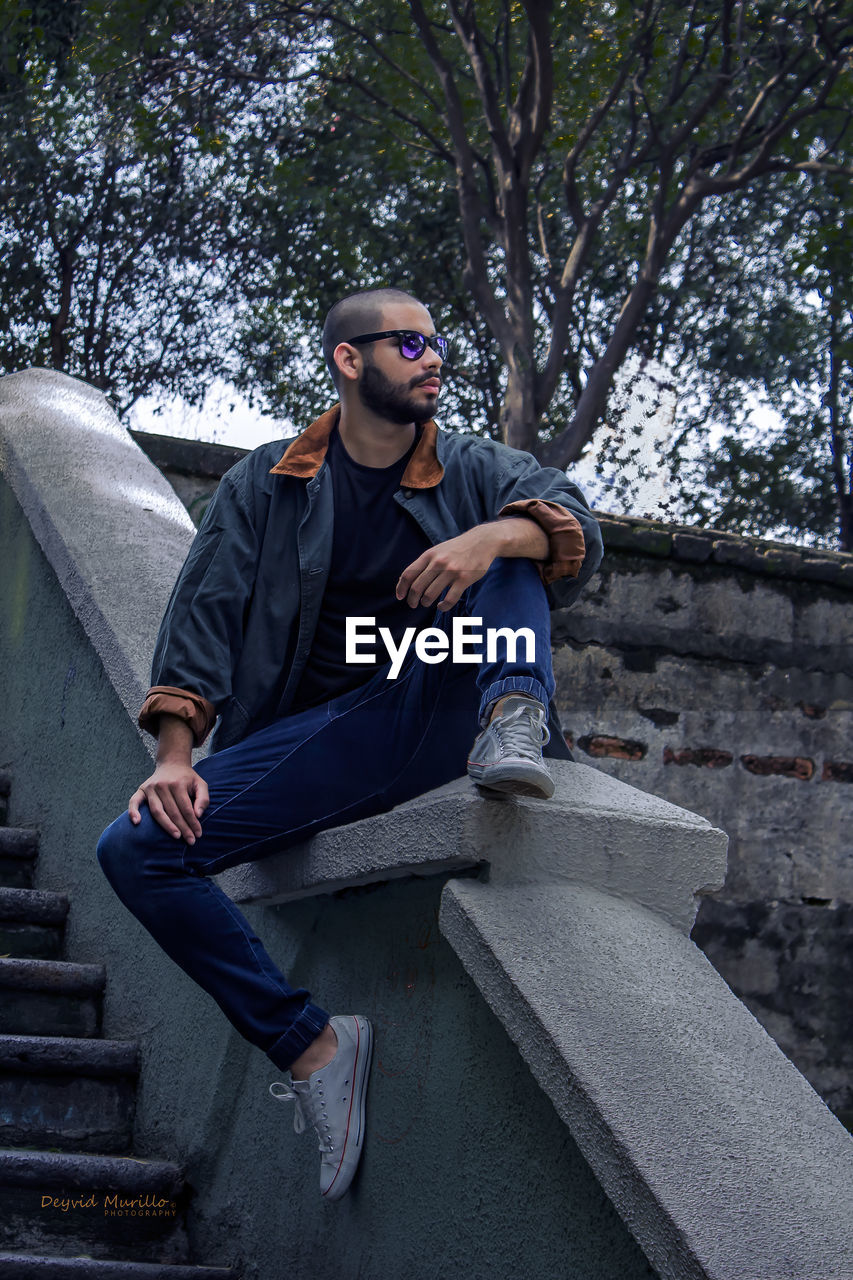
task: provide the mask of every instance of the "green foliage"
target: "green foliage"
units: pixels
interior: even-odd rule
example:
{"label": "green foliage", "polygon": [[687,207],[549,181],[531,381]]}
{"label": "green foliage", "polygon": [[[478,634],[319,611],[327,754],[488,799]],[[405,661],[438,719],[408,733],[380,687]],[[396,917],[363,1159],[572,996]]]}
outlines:
{"label": "green foliage", "polygon": [[[717,228],[695,260],[703,285],[700,308],[681,325],[677,341],[681,368],[689,372],[680,403],[682,441],[706,437],[704,463],[691,468],[681,496],[686,516],[745,533],[797,531],[798,536],[817,545],[851,547],[849,516],[853,435],[853,342],[853,239],[849,187],[834,177],[815,183],[800,182],[793,193],[783,184],[768,188],[759,220],[753,203],[730,203],[716,214],[726,225]],[[764,420],[760,429],[751,424],[757,417]]]}
{"label": "green foliage", "polygon": [[[393,282],[422,297],[454,342],[442,418],[457,427],[488,432],[563,467],[608,425],[608,399],[618,370],[633,353],[675,369],[680,398],[678,453],[705,438],[705,462],[684,467],[683,511],[736,529],[787,528],[828,540],[849,499],[851,301],[848,142],[853,14],[845,0],[758,0],[754,3],[600,0],[581,5],[491,0],[327,0],[312,4],[279,0],[36,0],[8,7],[0,26],[0,306],[4,368],[42,362],[82,375],[126,406],[151,388],[198,398],[214,374],[223,374],[296,424],[327,406],[332,390],[319,353],[319,329],[328,306],[349,290]],[[784,427],[757,443],[747,424],[756,403],[781,416]]]}
{"label": "green foliage", "polygon": [[7,74],[0,99],[0,323],[5,371],[40,363],[76,374],[109,393],[121,409],[155,386],[199,398],[212,373],[222,366],[240,262],[229,257],[233,207],[246,197],[221,128],[227,118],[236,143],[245,95],[238,86],[223,94],[162,93],[157,70],[164,43],[171,38],[177,6],[154,0],[116,4],[82,0],[76,4],[18,8],[3,32],[2,46]]}

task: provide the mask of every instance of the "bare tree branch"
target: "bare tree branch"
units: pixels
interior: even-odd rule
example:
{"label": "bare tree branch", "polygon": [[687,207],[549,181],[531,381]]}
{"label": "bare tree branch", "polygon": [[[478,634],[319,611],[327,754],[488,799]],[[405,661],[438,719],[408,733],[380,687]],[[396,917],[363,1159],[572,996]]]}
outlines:
{"label": "bare tree branch", "polygon": [[528,50],[516,100],[510,116],[510,133],[519,179],[525,187],[528,183],[532,164],[539,151],[550,117],[553,94],[553,57],[550,20],[553,0],[524,0],[524,8],[529,24]]}
{"label": "bare tree branch", "polygon": [[354,88],[393,117],[411,126],[417,133],[421,134],[431,142],[432,148],[424,148],[413,139],[402,140],[407,145],[427,150],[450,164],[454,164],[454,155],[421,119],[401,109],[389,101],[387,97],[380,95],[371,85],[367,84],[348,73],[344,75],[336,75],[324,73],[322,78],[326,83]]}
{"label": "bare tree branch", "polygon": [[436,40],[421,0],[407,0],[428,56],[435,69],[445,94],[446,117],[453,146],[463,234],[468,259],[465,277],[487,319],[490,328],[505,351],[512,344],[512,330],[503,307],[498,301],[490,282],[485,250],[480,225],[483,215],[482,204],[476,182],[474,153],[467,135],[462,104],[452,71]]}

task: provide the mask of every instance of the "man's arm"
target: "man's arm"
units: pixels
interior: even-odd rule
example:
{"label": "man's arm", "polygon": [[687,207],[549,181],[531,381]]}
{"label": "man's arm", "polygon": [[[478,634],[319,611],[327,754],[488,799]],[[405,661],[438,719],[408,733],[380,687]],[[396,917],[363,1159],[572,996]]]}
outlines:
{"label": "man's arm", "polygon": [[491,441],[467,440],[464,461],[466,475],[479,491],[487,521],[429,550],[406,568],[398,583],[397,596],[412,604],[432,604],[446,587],[448,593],[439,608],[452,608],[466,588],[483,576],[496,556],[525,556],[537,563],[552,608],[570,605],[601,562],[603,547],[599,528],[580,490],[560,470],[541,466],[532,455]]}
{"label": "man's arm", "polygon": [[493,443],[492,448],[500,451],[506,464],[500,472],[493,491],[494,514],[504,519],[523,517],[535,522],[548,537],[548,554],[544,563],[540,565],[540,575],[548,590],[551,607],[561,608],[573,603],[584,585],[596,571],[602,559],[603,547],[600,529],[581,491],[563,472],[551,467],[542,467],[532,455]]}
{"label": "man's arm", "polygon": [[524,557],[544,563],[549,551],[549,537],[537,523],[525,517],[506,517],[499,520],[476,526],[460,535],[430,548],[403,571],[397,584],[396,595],[399,600],[406,598],[410,607],[432,606],[446,588],[446,594],[438,605],[440,611],[449,611],[467,588],[485,575],[496,557]]}
{"label": "man's arm", "polygon": [[136,825],[141,821],[140,804],[147,803],[152,816],[168,834],[192,844],[201,834],[200,818],[209,804],[208,788],[203,778],[192,769],[193,730],[185,720],[169,714],[160,714],[155,771],[137,790],[130,799],[128,810],[131,821]]}
{"label": "man's arm", "polygon": [[225,475],[211,501],[176,582],[159,631],[152,663],[151,686],[139,714],[140,727],[157,736],[161,720],[178,716],[192,729],[195,747],[201,745],[214,724],[217,713],[231,695],[231,680],[234,657],[242,645],[244,612],[254,587],[259,545],[246,495],[245,467],[242,462]]}
{"label": "man's arm", "polygon": [[192,768],[192,748],[202,744],[231,692],[232,659],[242,642],[243,614],[254,585],[257,563],[257,540],[245,492],[245,466],[239,463],[221,482],[207,510],[172,593],[159,632],[152,665],[152,684],[139,715],[140,726],[158,737],[155,772],[131,796],[127,811],[134,825],[140,821],[140,806],[147,802],[153,818],[172,836],[192,843],[202,833],[199,819],[209,803],[206,783]]}

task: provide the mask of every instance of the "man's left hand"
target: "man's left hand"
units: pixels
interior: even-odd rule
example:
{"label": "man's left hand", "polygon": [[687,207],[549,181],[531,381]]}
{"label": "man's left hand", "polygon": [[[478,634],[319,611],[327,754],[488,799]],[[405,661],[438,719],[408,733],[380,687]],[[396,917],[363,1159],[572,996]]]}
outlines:
{"label": "man's left hand", "polygon": [[447,591],[437,608],[443,612],[452,609],[466,589],[485,575],[496,557],[503,555],[527,555],[533,558],[544,558],[547,548],[547,537],[533,521],[523,517],[505,519],[477,526],[456,537],[429,548],[402,572],[396,588],[396,599],[406,599],[410,607],[431,606]]}

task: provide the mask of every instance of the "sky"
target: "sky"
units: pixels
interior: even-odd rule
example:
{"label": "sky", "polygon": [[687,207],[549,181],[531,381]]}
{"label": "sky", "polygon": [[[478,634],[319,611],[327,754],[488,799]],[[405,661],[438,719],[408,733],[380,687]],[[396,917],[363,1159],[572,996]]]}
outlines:
{"label": "sky", "polygon": [[[614,396],[618,426],[611,432],[597,432],[591,451],[569,469],[569,475],[597,510],[656,519],[673,519],[667,504],[671,472],[664,456],[675,422],[676,397],[669,374],[659,365],[650,365],[641,371],[628,365],[623,386]],[[266,442],[294,436],[294,427],[287,421],[262,414],[256,406],[250,406],[245,396],[220,379],[214,380],[202,405],[195,408],[179,398],[145,397],[138,401],[126,419],[132,429],[253,449]]]}

